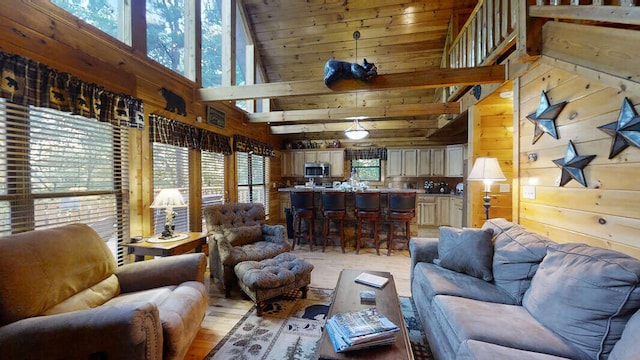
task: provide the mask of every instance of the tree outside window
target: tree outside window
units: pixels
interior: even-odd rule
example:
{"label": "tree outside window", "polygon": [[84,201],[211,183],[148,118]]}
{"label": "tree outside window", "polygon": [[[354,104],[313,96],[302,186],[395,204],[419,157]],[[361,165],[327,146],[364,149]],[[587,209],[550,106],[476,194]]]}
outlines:
{"label": "tree outside window", "polygon": [[352,160],[351,163],[352,169],[355,170],[359,180],[362,181],[381,181],[381,176],[380,159],[362,159],[358,160]]}

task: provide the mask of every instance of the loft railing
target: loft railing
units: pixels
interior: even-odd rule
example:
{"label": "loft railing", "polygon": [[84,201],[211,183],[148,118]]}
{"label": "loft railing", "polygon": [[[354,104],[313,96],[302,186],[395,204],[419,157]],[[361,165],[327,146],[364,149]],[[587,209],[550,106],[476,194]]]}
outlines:
{"label": "loft railing", "polygon": [[[550,19],[581,22],[587,21],[606,26],[608,23],[640,25],[640,0],[480,0],[458,33],[459,24],[452,18],[450,22],[441,65],[446,68],[474,67],[495,64],[512,51],[517,51],[520,59],[535,58],[541,50],[540,36],[542,24]],[[435,101],[451,101],[461,96],[465,88],[449,87],[437,92]]]}

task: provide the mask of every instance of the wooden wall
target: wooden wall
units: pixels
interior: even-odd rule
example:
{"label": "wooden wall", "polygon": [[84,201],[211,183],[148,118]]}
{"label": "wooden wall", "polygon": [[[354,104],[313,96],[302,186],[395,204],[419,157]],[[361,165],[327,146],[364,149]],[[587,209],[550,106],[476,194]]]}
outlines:
{"label": "wooden wall", "polygon": [[[121,92],[144,100],[145,116],[154,113],[228,136],[239,134],[270,143],[268,126],[261,124],[249,124],[245,119],[244,113],[227,103],[215,103],[215,107],[226,113],[226,127],[222,129],[197,121],[198,117],[206,118],[206,106],[196,100],[197,84],[146,58],[144,45],[137,48],[135,44],[145,44],[145,40],[134,36],[132,47],[123,44],[81,21],[46,0],[11,1],[11,6],[0,6],[0,51],[16,54],[41,62],[57,70],[70,73],[87,82],[93,82],[115,92]],[[153,199],[152,168],[152,156],[147,127],[143,130],[130,130],[130,137],[130,200],[131,234],[152,235],[152,213],[149,207]],[[187,105],[187,117],[163,110],[165,103],[158,90],[164,86],[184,98]],[[235,198],[236,189],[234,157],[230,156],[226,160],[229,177],[225,185],[231,201]],[[190,197],[192,230],[198,230],[200,225],[200,196],[195,191]],[[193,150],[190,161],[195,169],[191,176],[192,188],[200,188],[199,152]],[[133,12],[134,24],[144,23],[144,10],[138,6],[143,2],[133,2]]]}
{"label": "wooden wall", "polygon": [[[549,59],[542,59],[516,81],[516,96],[518,107],[516,118],[519,132],[516,170],[519,174],[519,205],[514,211],[514,216],[520,224],[532,230],[545,235],[558,242],[583,242],[624,252],[640,258],[640,148],[631,146],[612,159],[608,159],[612,138],[596,127],[617,121],[625,96],[634,104],[636,111],[640,110],[640,93],[636,89],[615,88],[594,80],[598,74],[589,77],[581,75],[577,68],[569,66],[565,69],[554,65]],[[552,105],[565,100],[567,104],[558,117],[556,123],[559,136],[557,140],[546,134],[532,145],[534,126],[525,116],[537,110],[542,90],[546,92]],[[573,141],[579,155],[596,155],[595,159],[584,169],[587,188],[573,180],[563,187],[558,186],[561,170],[551,160],[564,158],[569,140]],[[522,195],[522,188],[529,185],[535,186],[536,199],[525,199]],[[528,161],[530,152],[538,155],[538,161]]]}
{"label": "wooden wall", "polygon": [[[505,218],[512,221],[512,215],[513,149],[514,145],[513,116],[513,108],[512,99],[500,97],[501,92],[511,91],[513,84],[509,81],[498,88],[492,93],[469,108],[469,152],[467,162],[467,174],[471,171],[475,158],[485,156],[498,158],[499,164],[507,179],[500,182],[496,182],[491,185],[489,218]],[[484,184],[478,181],[467,181],[467,227],[481,227],[485,220],[485,212],[483,204]],[[508,191],[500,191],[500,184],[509,186]]]}

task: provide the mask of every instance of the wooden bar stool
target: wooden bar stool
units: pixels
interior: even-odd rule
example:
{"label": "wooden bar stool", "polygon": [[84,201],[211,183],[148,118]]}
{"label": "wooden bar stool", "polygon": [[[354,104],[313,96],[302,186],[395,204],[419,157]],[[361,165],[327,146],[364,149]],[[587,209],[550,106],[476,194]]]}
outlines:
{"label": "wooden bar stool", "polygon": [[344,224],[344,219],[346,215],[346,204],[345,197],[346,195],[344,191],[331,191],[322,193],[322,213],[324,217],[324,238],[323,253],[325,250],[327,242],[330,237],[330,223],[332,219],[339,222],[339,235],[343,254],[345,251]]}
{"label": "wooden bar stool", "polygon": [[[313,251],[313,240],[314,218],[314,191],[295,191],[290,193],[291,206],[293,210],[294,219],[293,223],[294,231],[292,246],[292,250],[294,250],[296,242],[300,240],[301,238],[309,240],[310,247],[310,251]],[[301,221],[302,219],[306,219],[307,225],[307,233],[300,233]]]}
{"label": "wooden bar stool", "polygon": [[415,216],[415,205],[416,193],[389,193],[388,210],[390,233],[388,239],[388,249],[387,256],[390,255],[393,247],[394,235],[394,227],[395,223],[405,224],[405,240],[408,242],[410,238],[410,222]]}
{"label": "wooden bar stool", "polygon": [[358,254],[363,237],[362,231],[365,223],[368,222],[373,222],[373,232],[372,237],[375,242],[376,253],[379,255],[378,223],[380,218],[380,192],[355,192],[355,211],[357,231],[356,236],[356,254]]}

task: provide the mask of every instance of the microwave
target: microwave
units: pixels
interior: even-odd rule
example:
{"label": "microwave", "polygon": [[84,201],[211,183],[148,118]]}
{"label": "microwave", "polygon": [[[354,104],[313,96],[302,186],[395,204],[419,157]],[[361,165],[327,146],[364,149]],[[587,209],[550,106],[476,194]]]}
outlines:
{"label": "microwave", "polygon": [[326,163],[304,163],[304,177],[309,178],[317,178],[330,177],[330,164]]}

